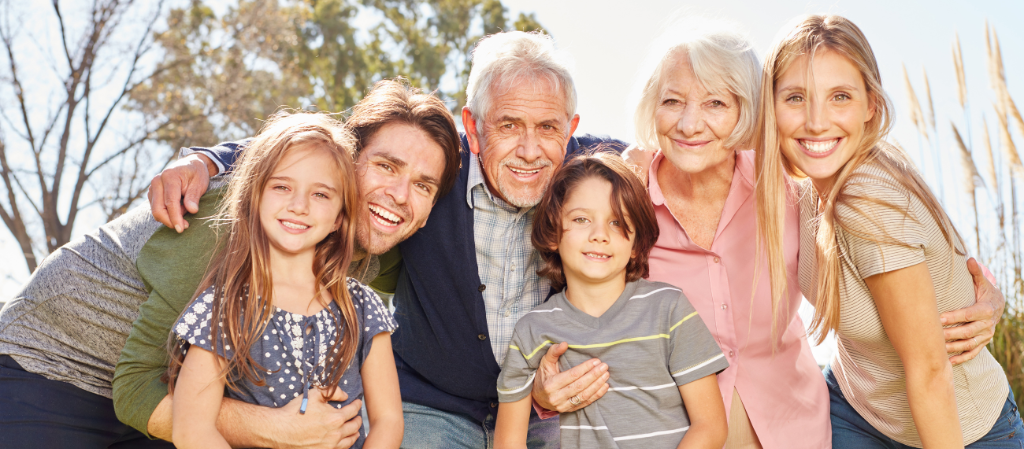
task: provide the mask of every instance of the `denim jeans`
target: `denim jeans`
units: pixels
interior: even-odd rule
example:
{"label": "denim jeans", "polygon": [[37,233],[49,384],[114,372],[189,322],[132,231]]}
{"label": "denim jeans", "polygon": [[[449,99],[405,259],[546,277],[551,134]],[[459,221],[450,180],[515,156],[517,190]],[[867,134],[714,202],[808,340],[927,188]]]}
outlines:
{"label": "denim jeans", "polygon": [[[858,413],[845,398],[830,368],[826,368],[824,372],[830,397],[830,409],[833,434],[833,449],[883,449],[902,449],[911,447],[896,442],[875,429],[865,420]],[[1024,427],[1011,390],[997,420],[990,431],[979,440],[965,447],[974,449],[1004,448],[1009,449],[1024,449]]]}
{"label": "denim jeans", "polygon": [[[403,402],[404,422],[404,435],[401,448],[406,449],[460,448],[469,449],[492,449],[494,445],[495,416],[489,415],[483,423],[478,422],[467,416],[445,412],[429,407],[408,402]],[[557,449],[560,443],[560,430],[558,418],[543,420],[531,413],[527,443],[529,449]]]}
{"label": "denim jeans", "polygon": [[174,448],[171,443],[161,440],[151,440],[136,430],[120,422],[116,417],[111,399],[88,392],[68,383],[48,379],[40,375],[25,371],[14,359],[6,355],[0,355],[0,448]]}

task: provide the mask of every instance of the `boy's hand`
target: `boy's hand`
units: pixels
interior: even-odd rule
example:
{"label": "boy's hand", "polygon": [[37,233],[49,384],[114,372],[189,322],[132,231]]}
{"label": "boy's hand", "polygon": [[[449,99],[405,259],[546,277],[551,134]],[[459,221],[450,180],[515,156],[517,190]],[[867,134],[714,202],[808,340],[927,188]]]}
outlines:
{"label": "boy's hand", "polygon": [[533,388],[533,397],[537,404],[548,410],[564,413],[581,409],[592,403],[601,397],[607,392],[609,387],[607,383],[610,376],[608,372],[608,365],[595,358],[576,366],[565,372],[560,372],[558,365],[558,360],[568,347],[567,343],[563,342],[549,348],[542,360],[537,370]]}

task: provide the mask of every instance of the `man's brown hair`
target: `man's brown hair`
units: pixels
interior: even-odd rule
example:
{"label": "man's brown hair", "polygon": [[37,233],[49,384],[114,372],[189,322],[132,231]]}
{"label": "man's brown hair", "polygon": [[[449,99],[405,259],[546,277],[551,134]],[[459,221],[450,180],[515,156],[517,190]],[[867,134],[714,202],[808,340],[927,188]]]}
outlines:
{"label": "man's brown hair", "polygon": [[361,101],[356,104],[346,122],[346,126],[356,135],[357,141],[355,152],[357,156],[381,127],[393,123],[405,123],[416,127],[427,133],[444,151],[445,168],[439,180],[438,191],[434,201],[447,194],[454,185],[461,163],[460,149],[461,141],[452,114],[440,99],[410,86],[407,80],[400,78],[378,81]]}
{"label": "man's brown hair", "polygon": [[537,208],[532,231],[532,242],[545,262],[537,274],[549,278],[555,289],[560,290],[565,287],[566,280],[561,259],[557,249],[563,233],[562,212],[564,204],[572,190],[585,180],[594,177],[608,181],[612,185],[611,206],[617,220],[623,224],[621,230],[627,238],[633,233],[632,257],[626,266],[626,282],[632,282],[649,275],[649,255],[660,234],[653,206],[643,184],[617,153],[603,151],[595,151],[589,154],[582,154],[571,159],[556,173],[548,189]]}

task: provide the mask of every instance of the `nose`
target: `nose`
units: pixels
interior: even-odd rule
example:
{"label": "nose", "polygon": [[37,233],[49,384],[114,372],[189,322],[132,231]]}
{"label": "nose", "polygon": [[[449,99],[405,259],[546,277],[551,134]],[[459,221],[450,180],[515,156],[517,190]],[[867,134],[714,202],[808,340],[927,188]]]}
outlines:
{"label": "nose", "polygon": [[590,241],[596,243],[607,243],[609,240],[609,233],[611,232],[609,223],[595,222],[593,226],[591,226],[591,232],[589,238]]}
{"label": "nose", "polygon": [[677,124],[678,130],[682,132],[684,136],[693,136],[698,134],[704,130],[705,124],[703,117],[703,111],[699,102],[689,102],[684,108]]}
{"label": "nose", "polygon": [[309,201],[308,194],[293,191],[293,194],[288,204],[288,210],[297,215],[304,215],[308,213],[309,209]]}
{"label": "nose", "polygon": [[806,124],[808,132],[815,134],[821,134],[829,130],[831,126],[829,115],[824,101],[819,101],[816,96],[812,96],[807,103],[807,119]]}
{"label": "nose", "polygon": [[519,143],[516,149],[516,156],[528,163],[530,163],[544,156],[541,147],[541,142],[539,134],[535,129],[527,127],[520,137]]}
{"label": "nose", "polygon": [[411,186],[411,178],[407,175],[403,175],[394,177],[389,185],[387,185],[384,192],[393,199],[396,204],[406,204]]}

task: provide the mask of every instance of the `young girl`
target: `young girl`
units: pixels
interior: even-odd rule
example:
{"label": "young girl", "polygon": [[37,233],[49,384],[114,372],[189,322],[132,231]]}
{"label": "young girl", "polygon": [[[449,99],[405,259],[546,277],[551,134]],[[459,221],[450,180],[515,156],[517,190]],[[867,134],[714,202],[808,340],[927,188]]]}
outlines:
{"label": "young girl", "polygon": [[802,184],[799,276],[801,292],[817,307],[812,325],[820,337],[835,330],[839,347],[825,377],[830,392],[833,446],[837,448],[912,447],[1020,447],[1024,442],[1024,429],[1002,368],[984,348],[974,359],[951,368],[938,313],[964,307],[976,301],[972,282],[966,266],[964,243],[941,206],[902,151],[882,141],[891,125],[891,107],[883,90],[875,57],[863,34],[854,24],[839,16],[808,16],[786,32],[765,61],[763,74],[761,154],[757,157],[760,239],[766,244],[774,300],[781,298],[787,288],[781,252],[786,183],[783,172],[810,179]]}
{"label": "young girl", "polygon": [[396,327],[391,316],[371,289],[345,276],[352,257],[357,197],[352,156],[354,140],[342,124],[324,115],[300,113],[273,116],[246,151],[229,185],[220,217],[228,228],[224,247],[216,257],[202,284],[205,288],[185,310],[173,330],[171,378],[173,393],[173,440],[178,447],[229,447],[214,425],[227,384],[227,397],[265,406],[280,407],[301,396],[303,414],[310,394],[332,395],[338,387],[348,394],[346,403],[362,398],[364,389],[371,433],[360,436],[355,446],[399,447],[403,423],[396,371],[389,336]]}
{"label": "young girl", "polygon": [[676,286],[642,280],[648,273],[648,256],[659,234],[653,208],[642,184],[617,154],[599,153],[575,157],[559,170],[537,209],[532,238],[546,265],[538,273],[549,278],[556,289],[564,289],[518,321],[498,383],[500,403],[494,439],[497,447],[525,447],[531,404],[531,389],[535,371],[548,346],[568,341],[568,350],[559,361],[563,370],[597,356],[610,367],[609,391],[602,399],[578,411],[560,415],[561,447],[721,448],[728,431],[715,375],[729,365],[694,308]]}

